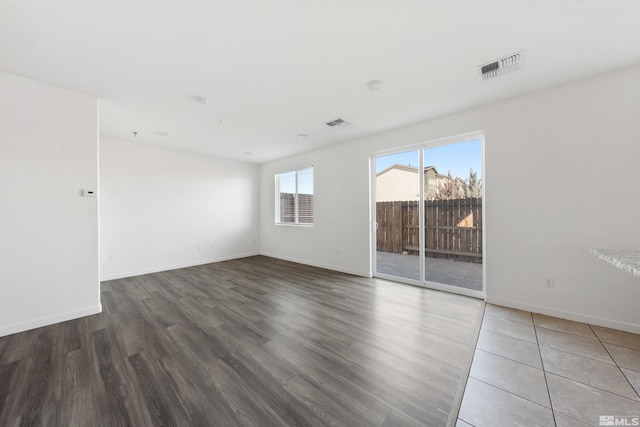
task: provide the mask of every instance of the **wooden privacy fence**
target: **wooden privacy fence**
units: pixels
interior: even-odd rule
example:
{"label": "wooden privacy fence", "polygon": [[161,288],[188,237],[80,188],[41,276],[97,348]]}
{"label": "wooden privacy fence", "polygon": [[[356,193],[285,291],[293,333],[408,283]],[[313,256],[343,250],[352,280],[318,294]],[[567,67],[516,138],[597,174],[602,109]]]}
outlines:
{"label": "wooden privacy fence", "polygon": [[[433,200],[424,202],[425,228],[425,255],[430,257],[451,258],[469,261],[482,262],[482,198],[467,198],[450,200]],[[376,207],[377,235],[377,251],[400,253],[404,251],[414,254],[419,253],[419,201],[398,201],[396,202],[377,202]]]}
{"label": "wooden privacy fence", "polygon": [[[296,195],[291,193],[280,193],[280,221],[284,223],[295,223],[295,203]],[[313,194],[297,194],[298,202],[298,223],[313,223]]]}

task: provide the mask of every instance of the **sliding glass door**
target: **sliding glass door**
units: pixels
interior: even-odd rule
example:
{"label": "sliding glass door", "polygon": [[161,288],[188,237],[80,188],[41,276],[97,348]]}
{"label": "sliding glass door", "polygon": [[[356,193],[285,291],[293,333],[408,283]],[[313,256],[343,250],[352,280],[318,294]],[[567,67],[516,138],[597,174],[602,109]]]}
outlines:
{"label": "sliding glass door", "polygon": [[472,140],[425,147],[423,152],[425,181],[424,220],[425,276],[424,281],[434,287],[441,285],[456,288],[464,293],[468,290],[483,292],[483,248],[482,229],[483,217],[482,194],[483,190],[482,169],[482,140],[478,138]]}
{"label": "sliding glass door", "polygon": [[375,194],[373,206],[375,230],[374,263],[374,274],[380,277],[478,297],[484,296],[483,241],[483,211],[482,134],[473,134],[461,137],[437,141],[416,146],[415,150],[377,154],[373,156],[374,172],[372,186]]}
{"label": "sliding glass door", "polygon": [[416,284],[421,283],[420,239],[419,209],[421,181],[419,176],[420,150],[408,151],[375,157],[375,166],[376,176],[375,180],[376,230],[376,248],[375,265],[378,275],[404,279]]}

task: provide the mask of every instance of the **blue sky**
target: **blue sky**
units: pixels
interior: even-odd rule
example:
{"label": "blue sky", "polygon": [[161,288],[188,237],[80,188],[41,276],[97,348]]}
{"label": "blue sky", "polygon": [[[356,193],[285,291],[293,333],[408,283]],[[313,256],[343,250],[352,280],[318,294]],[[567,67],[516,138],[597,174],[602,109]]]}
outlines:
{"label": "blue sky", "polygon": [[[429,148],[425,150],[424,164],[427,166],[434,165],[439,173],[446,174],[450,171],[453,177],[467,178],[469,174],[469,169],[471,168],[478,173],[478,178],[481,178],[482,152],[480,139],[467,142],[452,144],[434,148]],[[405,165],[418,166],[418,151],[407,152],[380,157],[376,158],[376,173],[377,173],[394,164],[401,164]]]}
{"label": "blue sky", "polygon": [[[299,173],[298,178],[298,192],[302,194],[313,194],[313,185],[312,174],[307,172],[312,172],[312,168],[303,172]],[[294,193],[296,188],[296,176],[295,172],[287,172],[289,173],[280,174],[280,184],[279,191],[286,193]]]}

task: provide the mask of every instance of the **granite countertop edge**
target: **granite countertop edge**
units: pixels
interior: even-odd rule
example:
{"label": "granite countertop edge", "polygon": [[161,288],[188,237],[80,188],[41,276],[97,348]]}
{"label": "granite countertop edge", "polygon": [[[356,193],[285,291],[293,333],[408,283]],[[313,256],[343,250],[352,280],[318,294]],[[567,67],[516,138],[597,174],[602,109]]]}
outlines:
{"label": "granite countertop edge", "polygon": [[620,250],[598,249],[591,249],[592,254],[609,263],[639,278],[640,278],[640,251]]}

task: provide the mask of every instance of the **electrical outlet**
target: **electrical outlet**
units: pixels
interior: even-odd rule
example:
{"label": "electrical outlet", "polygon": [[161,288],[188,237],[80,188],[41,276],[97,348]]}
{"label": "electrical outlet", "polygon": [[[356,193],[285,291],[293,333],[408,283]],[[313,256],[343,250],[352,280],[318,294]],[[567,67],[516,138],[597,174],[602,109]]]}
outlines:
{"label": "electrical outlet", "polygon": [[547,278],[545,281],[545,287],[549,288],[553,288],[554,286],[554,282],[552,278]]}
{"label": "electrical outlet", "polygon": [[339,256],[340,256],[340,250],[336,250],[336,255]]}
{"label": "electrical outlet", "polygon": [[107,258],[107,262],[110,263],[112,263],[114,261],[114,257],[112,256],[108,256]]}

